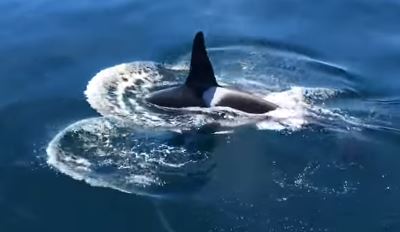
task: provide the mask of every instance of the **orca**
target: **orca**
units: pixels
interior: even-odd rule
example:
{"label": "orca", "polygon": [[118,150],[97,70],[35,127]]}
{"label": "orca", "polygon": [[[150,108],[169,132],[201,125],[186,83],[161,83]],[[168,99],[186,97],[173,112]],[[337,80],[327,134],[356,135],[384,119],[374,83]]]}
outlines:
{"label": "orca", "polygon": [[244,112],[252,114],[262,114],[277,109],[277,105],[263,99],[259,96],[246,92],[237,90],[219,85],[214,74],[213,68],[206,50],[204,36],[200,30],[195,36],[193,41],[189,74],[184,84],[177,87],[172,87],[156,91],[150,94],[146,99],[148,102],[157,106],[172,108],[196,107],[217,107],[215,106],[229,107]]}

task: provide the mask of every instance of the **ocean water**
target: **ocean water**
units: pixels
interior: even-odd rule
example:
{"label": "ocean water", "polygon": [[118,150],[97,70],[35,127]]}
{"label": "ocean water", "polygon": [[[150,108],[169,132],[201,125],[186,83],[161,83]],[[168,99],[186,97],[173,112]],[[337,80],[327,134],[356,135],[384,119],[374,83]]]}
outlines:
{"label": "ocean water", "polygon": [[[233,231],[322,231],[400,231],[400,30],[400,2],[392,0],[372,1],[351,0],[303,1],[272,0],[166,1],[139,1],[117,0],[107,1],[1,0],[0,8],[0,232],[27,231],[208,231],[212,232]],[[254,93],[279,105],[279,109],[260,116],[248,115],[228,108],[171,110],[151,107],[143,99],[150,91],[178,84],[185,80],[193,35],[200,30],[204,31],[209,54],[219,83]]]}

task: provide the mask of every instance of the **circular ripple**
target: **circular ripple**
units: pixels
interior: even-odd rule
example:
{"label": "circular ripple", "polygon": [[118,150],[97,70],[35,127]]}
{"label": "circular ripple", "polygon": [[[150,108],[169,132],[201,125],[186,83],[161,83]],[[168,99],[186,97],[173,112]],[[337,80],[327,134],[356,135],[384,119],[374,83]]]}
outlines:
{"label": "circular ripple", "polygon": [[223,107],[219,107],[215,109],[195,107],[190,107],[182,109],[175,109],[155,106],[150,104],[145,101],[146,96],[152,91],[162,88],[173,86],[183,81],[186,75],[186,70],[177,70],[168,68],[160,64],[149,62],[134,62],[132,63],[118,65],[104,70],[98,73],[89,83],[85,92],[87,99],[91,106],[104,116],[111,116],[116,117],[133,122],[137,125],[150,128],[159,127],[180,130],[189,129],[202,126],[211,123],[215,123],[216,119],[221,124],[226,125],[239,125],[255,119],[260,118],[260,116],[249,117],[247,114],[231,109]]}
{"label": "circular ripple", "polygon": [[[345,71],[339,68],[307,57],[269,49],[257,46],[233,46],[209,49],[210,56],[214,63],[218,81],[222,84],[253,93],[280,106],[278,109],[261,115],[248,114],[226,107],[203,108],[197,107],[191,107],[180,109],[157,107],[146,102],[145,97],[153,91],[164,88],[178,85],[184,82],[188,71],[188,54],[181,56],[173,64],[165,65],[152,62],[135,62],[118,65],[101,71],[90,81],[85,92],[87,99],[91,106],[104,116],[118,117],[133,122],[139,126],[150,128],[160,127],[177,130],[184,130],[202,126],[212,123],[217,123],[223,126],[232,127],[251,123],[256,125],[258,129],[281,130],[297,130],[312,122],[319,121],[326,118],[335,120],[344,121],[353,125],[359,123],[355,119],[341,114],[337,109],[327,109],[313,103],[324,101],[347,91],[340,89],[341,85],[345,86],[348,81]],[[337,88],[315,87],[306,87],[297,85],[300,80],[313,86],[320,86],[321,76],[325,81],[325,85],[338,87]],[[321,71],[321,66],[326,66],[327,73]],[[318,64],[318,69],[313,69],[309,66]]]}
{"label": "circular ripple", "polygon": [[[209,173],[213,168],[212,159],[208,158],[213,146],[213,136],[207,136],[207,140],[195,133],[180,133],[192,129],[216,124],[231,127],[251,123],[259,129],[296,131],[311,123],[336,130],[346,130],[350,127],[357,127],[362,124],[358,119],[347,115],[339,109],[328,108],[324,105],[325,101],[336,98],[347,91],[347,87],[351,81],[344,69],[300,55],[261,46],[230,46],[209,49],[209,54],[215,66],[215,71],[218,81],[222,84],[253,93],[280,106],[278,109],[261,115],[248,114],[225,107],[204,108],[192,107],[181,109],[173,109],[154,106],[145,101],[146,96],[153,91],[183,83],[187,75],[189,54],[183,55],[169,64],[160,64],[153,62],[135,62],[117,65],[101,71],[89,82],[85,92],[89,104],[104,117],[78,121],[60,132],[50,143],[47,149],[48,157],[48,164],[75,179],[83,180],[92,185],[107,187],[130,193],[163,196],[169,193],[175,194],[197,189],[207,182]],[[305,188],[312,185],[300,185]]]}
{"label": "circular ripple", "polygon": [[78,180],[83,180],[94,186],[108,187],[130,193],[157,195],[164,195],[168,193],[178,193],[183,189],[187,192],[191,189],[200,187],[203,182],[207,180],[207,176],[211,168],[206,150],[199,151],[198,147],[202,141],[198,138],[192,139],[187,135],[183,135],[167,131],[154,131],[148,132],[114,119],[100,118],[91,118],[74,123],[58,134],[50,143],[47,149],[48,159],[48,164],[60,171]]}

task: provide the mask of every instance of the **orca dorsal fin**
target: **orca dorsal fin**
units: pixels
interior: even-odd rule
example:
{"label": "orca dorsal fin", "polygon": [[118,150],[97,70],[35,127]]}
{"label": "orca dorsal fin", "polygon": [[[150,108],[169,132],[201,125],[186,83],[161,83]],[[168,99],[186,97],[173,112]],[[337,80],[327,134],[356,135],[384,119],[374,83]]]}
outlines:
{"label": "orca dorsal fin", "polygon": [[196,34],[193,43],[192,50],[190,67],[190,71],[185,83],[187,86],[196,88],[205,89],[212,86],[218,86],[214,73],[213,68],[206,51],[204,37],[203,33],[201,31]]}

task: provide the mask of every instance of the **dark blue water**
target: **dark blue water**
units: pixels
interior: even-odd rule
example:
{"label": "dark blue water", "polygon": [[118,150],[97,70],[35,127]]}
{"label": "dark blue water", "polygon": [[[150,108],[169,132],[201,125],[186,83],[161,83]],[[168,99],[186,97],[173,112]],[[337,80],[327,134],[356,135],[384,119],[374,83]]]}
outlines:
{"label": "dark blue water", "polygon": [[[393,0],[372,1],[350,0],[312,1],[260,0],[206,1],[130,1],[126,0],[100,1],[2,0],[0,7],[0,231],[297,231],[400,231],[400,77],[400,2]],[[176,63],[190,51],[192,37],[197,30],[205,31],[209,47],[223,48],[227,46],[252,46],[258,48],[249,54],[261,54],[253,63],[259,64],[257,74],[266,74],[270,91],[286,91],[295,86],[303,88],[323,88],[336,91],[333,97],[312,98],[305,101],[314,107],[308,116],[308,123],[296,129],[260,130],[250,126],[238,127],[232,134],[219,136],[195,132],[152,139],[147,136],[142,149],[149,154],[145,145],[156,143],[185,148],[184,155],[198,150],[212,162],[202,174],[180,171],[168,178],[169,185],[146,192],[125,193],[114,186],[95,187],[93,182],[78,181],[48,165],[46,148],[55,135],[71,124],[83,119],[100,116],[87,102],[83,93],[92,77],[102,69],[125,62],[148,60],[161,63]],[[242,57],[240,52],[232,54],[222,48],[222,54],[210,53],[213,60],[220,65],[215,69],[219,76],[236,70],[228,64]],[[75,155],[80,156],[78,138],[72,134],[63,146]],[[105,175],[101,181],[109,183],[113,175]],[[123,146],[131,142],[129,131]],[[222,65],[227,55],[230,62]]]}

